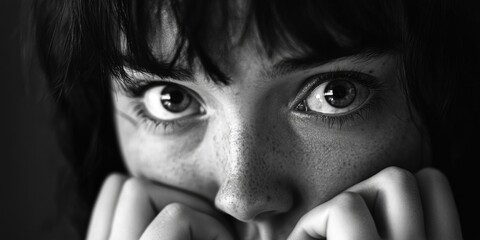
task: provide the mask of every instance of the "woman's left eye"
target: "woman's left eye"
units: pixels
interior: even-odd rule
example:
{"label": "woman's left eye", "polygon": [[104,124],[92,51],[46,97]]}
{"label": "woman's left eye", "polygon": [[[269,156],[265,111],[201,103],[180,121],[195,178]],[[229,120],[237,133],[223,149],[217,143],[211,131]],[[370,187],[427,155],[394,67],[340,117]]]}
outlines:
{"label": "woman's left eye", "polygon": [[357,109],[363,105],[370,96],[370,91],[367,87],[348,78],[334,78],[334,79],[323,82],[314,88],[303,101],[298,104],[296,108],[297,111],[310,112],[317,112],[326,115],[333,115],[349,113]]}

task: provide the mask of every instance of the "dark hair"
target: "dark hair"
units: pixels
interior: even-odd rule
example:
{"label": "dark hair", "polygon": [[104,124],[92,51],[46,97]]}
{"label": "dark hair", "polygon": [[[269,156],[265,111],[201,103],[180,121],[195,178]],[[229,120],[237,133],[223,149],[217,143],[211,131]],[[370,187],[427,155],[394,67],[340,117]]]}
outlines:
{"label": "dark hair", "polygon": [[[213,81],[219,84],[228,84],[230,80],[214,62],[208,48],[213,38],[221,43],[220,51],[228,48],[231,31],[231,19],[237,12],[234,1],[213,0],[209,1],[187,0],[151,1],[137,0],[96,1],[82,0],[36,0],[27,10],[29,14],[29,38],[57,105],[58,115],[58,130],[65,152],[73,167],[87,208],[91,207],[103,178],[112,171],[125,172],[115,134],[110,89],[110,76],[125,76],[123,65],[163,76],[172,74],[171,68],[184,59],[190,68],[197,59]],[[400,0],[396,1],[370,0],[359,1],[355,0],[332,1],[306,0],[287,1],[281,0],[264,0],[260,1],[248,1],[246,9],[247,17],[241,30],[243,39],[247,39],[252,27],[257,27],[261,41],[267,53],[271,55],[278,49],[287,49],[309,53],[309,57],[318,60],[336,58],[366,51],[395,51],[400,53],[403,59],[405,89],[412,106],[420,115],[431,143],[434,165],[446,173],[452,181],[458,203],[465,197],[459,189],[466,180],[461,174],[467,154],[472,153],[474,134],[479,128],[477,115],[480,107],[474,91],[479,88],[479,54],[478,21],[476,9],[464,2],[449,0]],[[150,49],[152,29],[162,21],[161,15],[164,8],[169,8],[178,26],[176,53],[173,58],[161,59],[153,55]],[[220,24],[212,29],[212,17]]]}

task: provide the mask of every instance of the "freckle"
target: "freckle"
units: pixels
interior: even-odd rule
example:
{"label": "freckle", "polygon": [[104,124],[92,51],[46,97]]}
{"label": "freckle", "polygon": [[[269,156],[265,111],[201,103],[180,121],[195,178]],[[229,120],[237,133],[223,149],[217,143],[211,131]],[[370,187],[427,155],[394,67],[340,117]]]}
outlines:
{"label": "freckle", "polygon": [[271,196],[269,195],[267,195],[267,201],[269,202],[271,200]]}
{"label": "freckle", "polygon": [[374,73],[374,70],[369,70],[368,73],[370,74]]}

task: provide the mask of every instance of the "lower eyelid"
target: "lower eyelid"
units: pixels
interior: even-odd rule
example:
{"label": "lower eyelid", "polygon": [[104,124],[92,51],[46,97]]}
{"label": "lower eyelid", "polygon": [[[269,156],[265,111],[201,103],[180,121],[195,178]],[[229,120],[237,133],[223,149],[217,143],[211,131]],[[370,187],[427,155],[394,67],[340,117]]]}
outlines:
{"label": "lower eyelid", "polygon": [[325,125],[329,128],[332,129],[332,128],[341,129],[345,124],[350,123],[355,123],[359,119],[363,121],[368,120],[368,116],[371,108],[367,105],[359,109],[354,111],[346,114],[338,115],[333,115],[321,114],[313,112],[296,112],[293,114],[302,119],[313,119],[313,121],[321,121],[321,123]]}
{"label": "lower eyelid", "polygon": [[341,129],[345,124],[350,123],[354,123],[360,121],[367,121],[370,119],[370,115],[376,112],[380,112],[385,102],[385,94],[383,90],[377,89],[370,89],[370,96],[358,107],[354,110],[344,114],[324,114],[316,112],[310,111],[305,112],[303,111],[292,111],[296,116],[304,119],[307,118],[314,119],[314,121],[320,121],[326,125],[330,128],[334,128]]}
{"label": "lower eyelid", "polygon": [[207,120],[207,116],[205,114],[173,120],[159,120],[153,119],[146,114],[144,109],[139,109],[136,115],[139,119],[138,121],[139,127],[143,128],[146,131],[154,135],[169,135],[176,134],[180,135],[190,130],[194,127],[199,125]]}

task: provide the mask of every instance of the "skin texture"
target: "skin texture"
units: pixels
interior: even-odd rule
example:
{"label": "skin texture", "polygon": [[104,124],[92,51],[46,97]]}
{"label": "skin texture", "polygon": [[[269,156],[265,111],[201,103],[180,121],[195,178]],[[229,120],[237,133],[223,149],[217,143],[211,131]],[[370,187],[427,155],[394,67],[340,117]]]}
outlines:
{"label": "skin texture", "polygon": [[[229,74],[234,79],[230,86],[217,86],[201,77],[195,82],[175,82],[196,92],[205,102],[205,114],[190,126],[168,134],[159,133],[144,127],[131,110],[132,99],[118,91],[115,96],[117,109],[123,114],[117,114],[117,127],[121,146],[126,163],[133,176],[177,187],[202,196],[213,202],[218,209],[239,220],[238,229],[252,229],[249,234],[263,237],[272,236],[276,239],[284,239],[302,215],[353,185],[389,166],[396,166],[415,171],[427,164],[422,151],[422,138],[413,122],[402,91],[398,83],[395,56],[387,55],[365,61],[347,58],[310,69],[298,71],[272,79],[265,76],[272,67],[273,61],[257,54],[251,46],[239,46],[229,57]],[[292,110],[293,103],[304,80],[315,74],[332,71],[337,69],[358,71],[369,73],[381,81],[384,86],[381,90],[382,99],[363,116],[346,122],[341,126],[335,123],[331,126],[314,116],[308,116]]]}
{"label": "skin texture", "polygon": [[[248,41],[232,45],[227,52],[215,53],[215,48],[211,48],[216,63],[233,81],[228,85],[217,85],[208,80],[200,67],[196,65],[192,81],[165,79],[132,70],[126,70],[135,81],[165,82],[182,86],[198,100],[201,111],[185,116],[176,124],[156,126],[137,113],[139,106],[147,111],[145,96],[133,97],[121,88],[117,79],[112,79],[115,87],[112,93],[116,111],[116,128],[124,160],[131,176],[114,175],[106,180],[93,214],[87,239],[234,239],[373,239],[426,239],[426,235],[454,237],[444,239],[459,239],[458,219],[447,182],[434,180],[442,175],[434,170],[417,172],[430,164],[428,139],[420,134],[421,124],[409,107],[398,77],[401,67],[396,54],[386,54],[365,58],[354,56],[333,60],[327,63],[287,72],[274,72],[275,66],[282,60],[299,57],[299,52],[279,52],[271,57],[267,57],[255,32]],[[302,112],[296,108],[320,83],[312,85],[310,79],[318,74],[353,70],[373,77],[379,87],[370,90],[370,97],[341,121],[325,121],[324,114],[317,112]],[[153,52],[158,56],[171,56],[173,27],[159,28],[166,40],[154,46]],[[438,209],[451,209],[442,216],[450,228],[437,228],[435,224],[427,223],[428,229],[424,229],[424,221],[437,218]],[[422,205],[431,206],[424,217]],[[440,189],[434,194],[428,192],[436,186]],[[417,185],[417,179],[422,179],[421,189]],[[421,198],[428,199],[429,203],[422,203]],[[448,199],[439,203],[436,199]]]}

